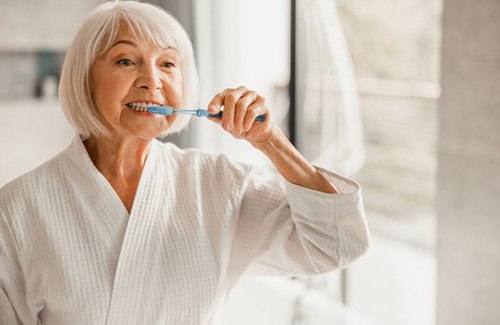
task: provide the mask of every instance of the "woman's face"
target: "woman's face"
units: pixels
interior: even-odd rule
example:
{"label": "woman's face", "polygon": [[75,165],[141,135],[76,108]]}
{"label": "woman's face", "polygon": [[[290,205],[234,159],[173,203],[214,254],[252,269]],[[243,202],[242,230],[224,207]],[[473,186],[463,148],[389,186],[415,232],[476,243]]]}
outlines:
{"label": "woman's face", "polygon": [[111,132],[113,137],[132,137],[146,139],[152,139],[169,128],[175,119],[175,115],[165,117],[135,110],[131,106],[138,103],[151,103],[179,108],[182,103],[182,78],[179,59],[176,49],[171,48],[163,49],[137,39],[125,28],[122,28],[114,44],[109,51],[98,57],[91,68],[90,79],[90,87],[94,104],[104,119],[103,121]]}

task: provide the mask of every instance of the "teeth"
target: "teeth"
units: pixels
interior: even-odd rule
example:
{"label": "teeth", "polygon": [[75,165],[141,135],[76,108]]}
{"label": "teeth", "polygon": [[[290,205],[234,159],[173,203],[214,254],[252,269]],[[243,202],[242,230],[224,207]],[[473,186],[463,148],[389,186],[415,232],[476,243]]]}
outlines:
{"label": "teeth", "polygon": [[140,111],[144,112],[148,111],[147,108],[147,107],[152,106],[160,106],[160,105],[153,103],[136,102],[132,102],[127,104],[128,107],[136,111]]}

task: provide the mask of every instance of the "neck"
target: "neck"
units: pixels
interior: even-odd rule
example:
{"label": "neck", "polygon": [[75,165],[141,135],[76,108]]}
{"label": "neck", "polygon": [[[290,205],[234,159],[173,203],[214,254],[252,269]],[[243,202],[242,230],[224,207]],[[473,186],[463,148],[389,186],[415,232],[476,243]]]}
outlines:
{"label": "neck", "polygon": [[84,144],[92,162],[108,181],[120,198],[126,209],[130,213],[144,165],[150,149],[151,140],[137,139],[124,139],[108,138],[91,136]]}
{"label": "neck", "polygon": [[96,168],[108,178],[108,176],[125,180],[131,178],[138,174],[142,171],[144,165],[149,151],[151,140],[147,140],[134,138],[122,139],[110,138],[91,136],[86,140],[84,144],[90,157]]}

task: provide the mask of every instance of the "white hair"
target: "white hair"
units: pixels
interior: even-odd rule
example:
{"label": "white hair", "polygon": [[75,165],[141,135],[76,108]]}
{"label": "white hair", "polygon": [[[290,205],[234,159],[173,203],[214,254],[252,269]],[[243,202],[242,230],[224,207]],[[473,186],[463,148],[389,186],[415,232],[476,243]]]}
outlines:
{"label": "white hair", "polygon": [[[109,132],[103,123],[99,113],[94,105],[91,95],[89,81],[90,69],[98,56],[108,51],[116,39],[121,25],[125,24],[138,39],[149,41],[162,48],[173,47],[178,51],[182,76],[183,88],[182,103],[183,107],[193,107],[197,104],[198,92],[198,79],[191,41],[182,27],[176,19],[166,11],[153,5],[134,1],[115,1],[101,4],[96,9],[83,23],[68,49],[62,70],[59,88],[59,97],[65,116],[78,133],[85,137],[92,135],[101,135],[108,136]],[[181,131],[189,122],[189,115],[178,115],[173,123],[166,131],[159,135],[161,137]]]}

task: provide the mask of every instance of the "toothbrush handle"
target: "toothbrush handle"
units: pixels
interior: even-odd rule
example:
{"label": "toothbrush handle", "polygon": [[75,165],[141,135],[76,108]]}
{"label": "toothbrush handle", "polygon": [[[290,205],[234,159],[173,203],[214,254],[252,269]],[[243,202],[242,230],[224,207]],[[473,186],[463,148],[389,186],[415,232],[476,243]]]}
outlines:
{"label": "toothbrush handle", "polygon": [[[211,117],[219,119],[221,119],[223,114],[223,111],[217,112],[219,113],[213,114],[209,113],[208,116]],[[262,122],[266,120],[266,115],[262,114],[264,115],[259,115],[255,118],[255,122],[256,121]]]}

